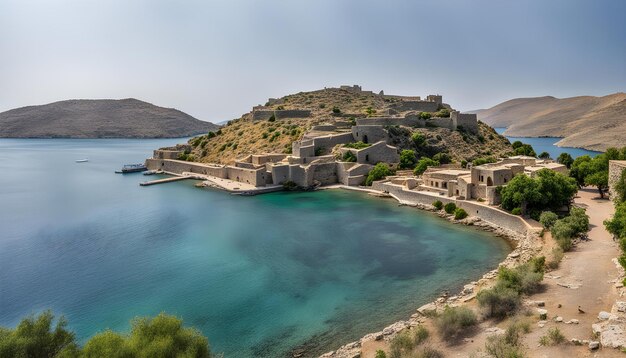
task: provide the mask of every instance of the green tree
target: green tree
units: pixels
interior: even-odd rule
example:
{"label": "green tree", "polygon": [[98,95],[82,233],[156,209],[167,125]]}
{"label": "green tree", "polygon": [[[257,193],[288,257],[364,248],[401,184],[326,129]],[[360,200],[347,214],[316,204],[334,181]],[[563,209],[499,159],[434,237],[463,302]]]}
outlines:
{"label": "green tree", "polygon": [[548,159],[550,158],[550,154],[547,152],[545,151],[539,154],[538,158],[543,159]]}
{"label": "green tree", "polygon": [[78,347],[75,341],[75,334],[67,329],[67,321],[63,316],[59,317],[53,327],[54,319],[52,312],[48,310],[37,316],[30,316],[22,320],[14,330],[4,328],[0,328],[0,357],[32,357],[37,358],[42,357],[78,357]]}
{"label": "green tree", "polygon": [[434,160],[427,157],[422,157],[418,162],[414,170],[414,174],[416,175],[420,175],[424,173],[429,166],[436,166],[440,165],[440,163]]}
{"label": "green tree", "polygon": [[576,158],[572,163],[570,170],[570,177],[575,179],[579,187],[583,187],[585,184],[585,178],[589,171],[588,167],[592,159],[589,155],[584,155]]}
{"label": "green tree", "polygon": [[364,183],[368,186],[371,186],[374,181],[380,180],[388,176],[393,174],[393,172],[390,167],[386,164],[381,162],[376,164],[369,173],[366,179],[366,183]]}
{"label": "green tree", "polygon": [[615,196],[614,200],[618,203],[626,202],[626,170],[623,170],[618,180],[615,184],[614,189],[615,187]]}
{"label": "green tree", "polygon": [[519,174],[512,178],[510,182],[500,190],[501,199],[503,208],[507,210],[512,210],[515,208],[521,208],[521,213],[525,214],[528,206],[540,201],[541,199],[541,194],[539,190],[537,181],[524,174]]}
{"label": "green tree", "polygon": [[425,144],[426,140],[425,136],[420,132],[414,132],[411,137],[411,139],[417,148],[421,148]]}
{"label": "green tree", "polygon": [[561,207],[569,205],[577,190],[575,180],[554,171],[547,169],[542,169],[536,173],[535,179],[523,174],[518,174],[505,186],[500,189],[500,193],[502,201],[502,207],[507,210],[512,210],[515,208],[520,208],[522,216],[531,210],[536,210],[541,211],[548,209],[559,210]]}
{"label": "green tree", "polygon": [[529,156],[536,157],[536,153],[533,148],[530,144],[522,144],[522,146],[519,146],[513,150],[516,155],[524,155]]}
{"label": "green tree", "polygon": [[399,168],[402,169],[413,169],[417,163],[417,159],[414,151],[412,150],[402,150],[400,156]]}
{"label": "green tree", "polygon": [[116,358],[131,358],[135,357],[133,349],[129,345],[125,337],[120,334],[109,330],[107,330],[94,336],[85,344],[81,356],[85,358],[97,358],[101,357]]}
{"label": "green tree", "polygon": [[540,220],[539,220],[543,227],[547,229],[551,228],[558,219],[558,215],[550,211],[543,211],[540,216]]}
{"label": "green tree", "polygon": [[447,164],[451,162],[452,160],[449,154],[444,152],[441,152],[436,154],[431,158],[434,160],[440,163],[441,164]]}
{"label": "green tree", "polygon": [[562,152],[557,158],[557,162],[564,165],[569,169],[570,169],[574,161],[574,160],[570,154],[565,152]]}
{"label": "green tree", "polygon": [[617,238],[622,239],[626,238],[626,202],[622,202],[617,205],[613,217],[604,221],[604,224],[607,230],[611,233]]}

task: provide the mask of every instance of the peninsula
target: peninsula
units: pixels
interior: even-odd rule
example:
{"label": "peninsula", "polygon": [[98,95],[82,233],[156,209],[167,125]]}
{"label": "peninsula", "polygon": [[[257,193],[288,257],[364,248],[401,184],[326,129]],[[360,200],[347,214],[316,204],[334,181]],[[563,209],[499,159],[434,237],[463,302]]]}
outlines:
{"label": "peninsula", "polygon": [[42,105],[23,107],[0,113],[0,138],[159,138],[174,138],[190,136],[217,130],[219,126],[212,123],[199,120],[187,114],[175,109],[159,107],[152,104],[135,99],[130,98],[118,100],[107,99],[97,100],[68,100]]}
{"label": "peninsula", "polygon": [[583,96],[559,99],[551,96],[528,98],[518,98],[507,101],[488,109],[476,111],[479,119],[494,127],[507,127],[505,135],[516,137],[534,137],[547,136],[564,138],[556,144],[563,147],[575,147],[598,151],[604,151],[608,148],[622,146],[626,137],[626,93],[620,92],[601,97],[589,96]]}

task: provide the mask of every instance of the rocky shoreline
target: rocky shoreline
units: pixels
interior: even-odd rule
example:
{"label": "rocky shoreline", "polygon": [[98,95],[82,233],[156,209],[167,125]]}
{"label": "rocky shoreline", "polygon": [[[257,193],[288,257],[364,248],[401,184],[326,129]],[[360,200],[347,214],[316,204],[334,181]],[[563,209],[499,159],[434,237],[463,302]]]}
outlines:
{"label": "rocky shoreline", "polygon": [[[443,310],[447,306],[457,306],[462,305],[473,300],[480,288],[489,286],[497,276],[498,268],[484,274],[481,279],[469,283],[456,295],[444,294],[435,300],[420,307],[406,320],[396,322],[384,328],[383,330],[365,335],[360,340],[348,343],[335,350],[322,354],[319,358],[357,358],[361,356],[361,347],[365,342],[382,340],[389,341],[398,333],[406,328],[413,327],[424,323],[430,313]],[[438,216],[446,219],[453,223],[476,227],[492,233],[496,236],[506,240],[515,248],[499,265],[499,267],[514,267],[527,261],[540,251],[542,244],[539,237],[541,231],[529,229],[526,233],[521,233],[501,227],[485,221],[478,217],[471,216],[461,220],[455,220],[453,216],[437,210],[431,205],[415,204],[403,202],[392,195],[374,190],[350,187],[341,187],[346,189],[366,192],[373,196],[391,198],[398,200],[400,204],[431,212],[436,212]],[[295,353],[293,357],[300,357]]]}

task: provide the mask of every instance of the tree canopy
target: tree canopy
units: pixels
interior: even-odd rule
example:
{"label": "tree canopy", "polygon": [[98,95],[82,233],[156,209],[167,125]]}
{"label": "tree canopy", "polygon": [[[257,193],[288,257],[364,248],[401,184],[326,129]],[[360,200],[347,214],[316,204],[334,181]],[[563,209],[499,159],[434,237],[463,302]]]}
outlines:
{"label": "tree canopy", "polygon": [[414,174],[416,175],[420,175],[424,173],[429,166],[438,166],[441,164],[440,163],[430,158],[426,157],[422,157],[418,162],[417,165],[414,170]]}
{"label": "tree canopy", "polygon": [[374,181],[380,180],[388,176],[393,174],[393,170],[385,163],[381,162],[376,164],[370,171],[366,179],[366,185],[371,186]]}
{"label": "tree canopy", "polygon": [[63,317],[59,318],[53,328],[54,316],[50,311],[46,311],[36,317],[30,316],[21,321],[15,329],[0,328],[0,357],[67,358],[98,358],[102,357],[115,358],[155,357],[160,358],[180,357],[193,358],[211,358],[208,340],[197,329],[184,327],[181,319],[162,313],[153,318],[142,317],[134,319],[131,323],[132,328],[130,334],[122,334],[107,330],[90,338],[82,349],[76,343],[74,333],[66,329],[67,322]]}
{"label": "tree canopy", "polygon": [[400,154],[400,158],[399,167],[401,169],[413,169],[415,166],[417,162],[415,151],[411,150],[402,150]]}
{"label": "tree canopy", "polygon": [[601,198],[604,198],[604,194],[608,187],[608,174],[609,160],[626,160],[626,147],[620,149],[614,148],[610,148],[604,153],[597,155],[594,159],[587,155],[576,158],[571,165],[570,176],[574,178],[579,186],[589,185],[597,188]]}
{"label": "tree canopy", "polygon": [[529,210],[542,211],[549,209],[558,210],[562,207],[569,205],[577,190],[576,183],[574,179],[548,169],[542,169],[537,172],[535,177],[532,178],[524,174],[518,174],[504,187],[500,188],[500,193],[502,201],[502,207],[507,210],[512,210],[515,208],[520,208],[522,214],[526,214]]}
{"label": "tree canopy", "polygon": [[563,152],[558,156],[556,161],[561,164],[565,165],[568,169],[571,168],[572,164],[574,161],[574,160],[570,154],[566,152]]}

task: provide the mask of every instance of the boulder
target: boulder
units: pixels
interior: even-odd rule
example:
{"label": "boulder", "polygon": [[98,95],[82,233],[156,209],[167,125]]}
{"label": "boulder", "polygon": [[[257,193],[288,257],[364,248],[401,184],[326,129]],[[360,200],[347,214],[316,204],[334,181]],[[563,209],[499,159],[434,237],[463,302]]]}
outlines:
{"label": "boulder", "polygon": [[599,348],[600,344],[599,342],[595,341],[591,341],[588,346],[590,350],[595,350]]}
{"label": "boulder", "polygon": [[626,336],[624,333],[624,328],[619,325],[609,325],[604,329],[603,329],[600,335],[600,341],[603,347],[620,348],[626,347]]}
{"label": "boulder", "polygon": [[545,320],[547,319],[547,315],[548,311],[545,309],[537,309],[537,311],[541,320]]}
{"label": "boulder", "polygon": [[611,316],[610,312],[602,311],[598,314],[598,317],[596,317],[600,320],[608,320]]}

